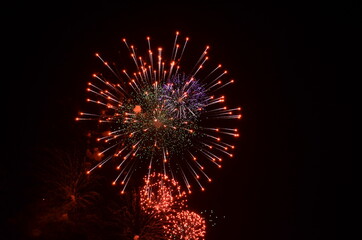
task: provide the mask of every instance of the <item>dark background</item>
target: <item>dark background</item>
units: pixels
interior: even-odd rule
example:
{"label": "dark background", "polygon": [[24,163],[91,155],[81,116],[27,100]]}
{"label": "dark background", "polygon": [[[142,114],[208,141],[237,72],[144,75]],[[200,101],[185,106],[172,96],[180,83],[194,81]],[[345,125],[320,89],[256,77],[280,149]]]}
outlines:
{"label": "dark background", "polygon": [[201,50],[206,44],[211,46],[210,57],[223,64],[237,83],[226,90],[228,105],[243,106],[243,118],[240,122],[240,131],[235,158],[225,161],[223,168],[214,175],[212,184],[208,185],[206,191],[191,195],[190,204],[195,210],[212,209],[221,216],[226,216],[226,220],[217,227],[208,229],[208,239],[310,239],[335,239],[341,225],[337,218],[337,196],[344,183],[348,183],[352,177],[345,174],[349,155],[347,149],[348,110],[350,81],[354,79],[350,70],[356,66],[349,56],[355,50],[351,47],[360,28],[360,7],[353,4],[349,6],[328,2],[281,4],[258,3],[252,4],[189,4],[178,2],[173,4],[137,3],[113,3],[101,1],[97,3],[76,4],[72,3],[19,4],[2,9],[3,13],[2,50],[3,54],[2,89],[6,135],[1,170],[1,214],[4,221],[5,235],[20,231],[10,220],[21,213],[35,198],[36,187],[32,171],[37,158],[31,154],[38,149],[50,147],[65,148],[75,142],[83,142],[80,126],[73,119],[84,104],[86,82],[100,65],[93,53],[118,51],[123,37],[138,45],[146,44],[145,37],[150,36],[154,44],[163,46],[172,43],[175,31],[180,31],[182,36],[190,36],[189,45]]}

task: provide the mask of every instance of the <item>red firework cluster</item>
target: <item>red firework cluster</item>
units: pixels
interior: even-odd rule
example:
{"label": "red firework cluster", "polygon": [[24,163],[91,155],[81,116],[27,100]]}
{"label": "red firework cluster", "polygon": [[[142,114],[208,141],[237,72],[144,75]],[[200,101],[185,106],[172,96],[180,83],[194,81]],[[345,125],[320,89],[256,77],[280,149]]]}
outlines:
{"label": "red firework cluster", "polygon": [[142,188],[140,192],[140,199],[141,209],[147,213],[166,213],[179,210],[185,208],[187,200],[186,197],[186,192],[182,191],[180,186],[176,180],[168,178],[167,176],[160,173],[154,173],[144,178],[145,184]]}
{"label": "red firework cluster", "polygon": [[163,226],[165,231],[166,236],[170,239],[175,239],[196,240],[200,240],[204,239],[206,231],[206,227],[205,220],[198,214],[194,212],[187,210],[182,211],[174,213],[176,214],[171,214],[166,217],[166,222],[169,222]]}
{"label": "red firework cluster", "polygon": [[140,202],[141,208],[145,213],[153,216],[153,218],[162,223],[165,239],[171,240],[172,239],[199,240],[203,240],[206,232],[206,224],[204,219],[197,213],[187,210],[187,194],[182,191],[177,181],[170,179],[164,174],[154,172],[144,178],[145,183],[140,192]]}

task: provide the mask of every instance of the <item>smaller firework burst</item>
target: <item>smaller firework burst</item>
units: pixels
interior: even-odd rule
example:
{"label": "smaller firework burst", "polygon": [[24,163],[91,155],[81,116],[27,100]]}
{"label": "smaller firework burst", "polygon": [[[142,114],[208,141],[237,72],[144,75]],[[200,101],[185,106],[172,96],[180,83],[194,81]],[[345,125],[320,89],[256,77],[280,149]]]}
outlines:
{"label": "smaller firework burst", "polygon": [[141,198],[140,191],[134,189],[128,194],[122,195],[122,197],[125,201],[123,206],[116,210],[116,222],[118,222],[121,230],[121,239],[132,239],[163,240],[167,239],[164,234],[163,226],[168,223],[163,219],[159,217],[161,215],[154,213],[148,213],[142,210],[140,202],[141,202]]}
{"label": "smaller firework burst", "polygon": [[178,74],[169,79],[167,83],[163,85],[161,99],[163,101],[166,111],[168,111],[170,115],[177,119],[190,120],[194,121],[198,119],[206,106],[208,102],[208,98],[205,87],[201,85],[199,81],[192,77],[185,74]]}
{"label": "smaller firework burst", "polygon": [[83,170],[89,165],[85,158],[79,156],[78,152],[69,153],[59,150],[49,150],[50,155],[46,157],[45,167],[40,175],[40,180],[45,183],[46,194],[44,195],[44,199],[48,202],[53,202],[54,206],[58,206],[58,212],[62,212],[65,216],[69,213],[74,213],[93,205],[99,198],[99,193],[92,189],[96,186],[97,178],[89,178]]}
{"label": "smaller firework burst", "polygon": [[181,191],[181,187],[176,180],[170,178],[163,174],[155,172],[151,174],[144,177],[145,184],[140,191],[140,204],[142,210],[149,214],[166,214],[170,212],[177,211],[185,208],[187,203],[186,194],[184,191]]}
{"label": "smaller firework burst", "polygon": [[165,234],[168,236],[168,239],[175,239],[196,240],[204,240],[206,232],[206,224],[204,219],[198,214],[194,212],[187,210],[183,210],[166,216],[166,220],[167,224],[164,225]]}

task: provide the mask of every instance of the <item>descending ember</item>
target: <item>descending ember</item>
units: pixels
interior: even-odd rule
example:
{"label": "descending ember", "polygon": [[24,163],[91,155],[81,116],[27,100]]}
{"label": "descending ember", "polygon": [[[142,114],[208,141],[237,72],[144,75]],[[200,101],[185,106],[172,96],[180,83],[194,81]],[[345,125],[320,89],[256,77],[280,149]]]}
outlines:
{"label": "descending ember", "polygon": [[[238,129],[230,127],[234,119],[241,119],[240,107],[228,108],[225,104],[226,96],[217,94],[218,90],[234,82],[234,80],[225,80],[228,73],[220,64],[207,70],[209,45],[204,49],[191,70],[187,71],[181,70],[181,64],[189,38],[179,43],[179,32],[177,32],[169,59],[164,58],[163,48],[158,48],[155,52],[151,46],[150,37],[147,37],[148,51],[147,56],[139,56],[135,45],[129,45],[125,38],[123,42],[128,50],[134,66],[133,72],[126,70],[117,69],[116,64],[109,64],[97,52],[96,57],[103,63],[107,70],[105,74],[97,73],[93,74],[94,81],[88,83],[87,90],[91,96],[86,101],[95,105],[90,112],[81,112],[75,120],[92,120],[98,123],[99,136],[95,138],[100,150],[98,156],[103,159],[87,172],[89,173],[113,159],[118,163],[116,167],[118,174],[115,178],[113,184],[121,183],[123,193],[132,177],[140,178],[153,172],[163,173],[165,177],[178,180],[190,194],[194,182],[200,189],[204,190],[204,182],[212,182],[205,170],[209,165],[220,168],[224,157],[233,157],[233,138],[239,136]],[[93,112],[95,108],[99,108],[97,112]]]}

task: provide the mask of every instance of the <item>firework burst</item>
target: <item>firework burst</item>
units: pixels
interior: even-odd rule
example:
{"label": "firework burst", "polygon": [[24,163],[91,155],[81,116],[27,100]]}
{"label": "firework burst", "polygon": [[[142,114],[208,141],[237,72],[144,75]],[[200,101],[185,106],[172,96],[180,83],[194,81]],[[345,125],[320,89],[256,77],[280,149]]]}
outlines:
{"label": "firework burst", "polygon": [[170,215],[166,216],[166,223],[163,227],[165,231],[165,235],[170,239],[175,239],[196,240],[203,240],[206,233],[206,224],[204,219],[198,214],[194,212],[187,210],[183,210]]}
{"label": "firework burst", "polygon": [[164,225],[168,223],[160,218],[160,214],[154,213],[147,213],[142,210],[140,202],[141,200],[139,191],[133,188],[128,194],[122,195],[123,203],[124,203],[119,209],[115,209],[114,213],[116,217],[115,221],[117,225],[121,231],[120,239],[138,239],[161,240],[166,240],[164,232]]}
{"label": "firework burst", "polygon": [[102,159],[92,168],[88,170],[88,174],[112,159],[116,159],[117,164],[116,168],[119,172],[113,183],[119,182],[123,185],[121,193],[124,192],[132,176],[150,177],[151,172],[158,172],[172,179],[179,179],[190,194],[192,182],[196,182],[200,189],[204,190],[204,182],[211,182],[211,179],[204,170],[207,164],[214,165],[220,169],[224,157],[233,157],[232,151],[234,147],[232,138],[239,136],[237,128],[230,128],[231,120],[241,119],[240,107],[229,108],[224,105],[225,96],[216,94],[218,90],[234,82],[234,80],[224,80],[228,72],[219,65],[206,70],[205,65],[208,60],[209,45],[204,49],[193,67],[188,71],[181,71],[182,58],[189,40],[187,36],[183,41],[179,40],[179,33],[177,32],[169,59],[165,58],[162,47],[154,51],[149,37],[147,37],[148,50],[146,56],[139,56],[135,47],[123,39],[134,65],[134,71],[122,70],[115,64],[109,64],[96,52],[96,57],[104,64],[107,74],[97,73],[93,74],[94,81],[88,83],[87,91],[92,95],[86,101],[98,106],[99,112],[81,112],[75,120],[95,120],[98,124],[99,135],[96,139],[101,150],[98,154]]}
{"label": "firework burst", "polygon": [[142,210],[149,214],[167,213],[180,210],[186,207],[186,192],[182,191],[180,185],[174,180],[169,178],[163,174],[154,172],[151,175],[144,178],[145,184],[140,191],[140,204]]}

